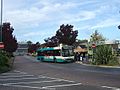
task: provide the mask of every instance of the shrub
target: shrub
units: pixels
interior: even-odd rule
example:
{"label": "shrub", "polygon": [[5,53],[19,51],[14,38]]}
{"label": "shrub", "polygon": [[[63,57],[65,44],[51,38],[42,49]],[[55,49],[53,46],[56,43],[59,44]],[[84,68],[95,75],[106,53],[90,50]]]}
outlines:
{"label": "shrub", "polygon": [[112,66],[117,65],[119,65],[119,63],[118,59],[116,55],[115,54],[111,60],[109,60],[108,65]]}
{"label": "shrub", "polygon": [[118,60],[114,53],[112,51],[112,47],[107,45],[101,45],[97,47],[96,46],[96,51],[94,55],[95,59],[93,60],[93,64],[100,65],[114,65],[118,64]]}
{"label": "shrub", "polygon": [[7,55],[4,51],[0,51],[0,72],[4,72],[2,71],[7,70],[8,67],[9,69],[9,62],[8,64],[9,60],[9,59]]}

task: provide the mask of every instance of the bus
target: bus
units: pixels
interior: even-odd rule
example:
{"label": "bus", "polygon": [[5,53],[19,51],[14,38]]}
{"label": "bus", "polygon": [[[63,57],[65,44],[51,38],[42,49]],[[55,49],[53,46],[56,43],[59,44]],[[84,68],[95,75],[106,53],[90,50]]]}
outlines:
{"label": "bus", "polygon": [[37,50],[37,60],[43,61],[56,62],[73,62],[74,61],[74,57],[73,48],[72,46],[65,45],[61,45],[57,47],[51,47],[41,48]]}

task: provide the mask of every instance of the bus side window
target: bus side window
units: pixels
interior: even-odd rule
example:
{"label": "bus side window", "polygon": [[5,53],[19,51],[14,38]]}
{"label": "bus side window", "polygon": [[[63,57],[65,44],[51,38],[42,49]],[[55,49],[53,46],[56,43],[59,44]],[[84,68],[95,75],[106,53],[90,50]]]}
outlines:
{"label": "bus side window", "polygon": [[37,54],[39,56],[41,56],[41,52],[39,50]]}

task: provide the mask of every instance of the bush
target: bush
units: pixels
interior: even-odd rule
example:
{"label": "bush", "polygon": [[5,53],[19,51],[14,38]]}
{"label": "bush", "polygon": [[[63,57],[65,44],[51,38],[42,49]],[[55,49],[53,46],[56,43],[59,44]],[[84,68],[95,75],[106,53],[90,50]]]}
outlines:
{"label": "bush", "polygon": [[119,63],[118,59],[116,55],[115,54],[111,60],[109,60],[108,65],[112,66],[117,65],[119,65]]}
{"label": "bush", "polygon": [[3,72],[5,70],[6,71],[8,67],[9,69],[9,65],[10,66],[8,62],[9,62],[9,57],[8,59],[7,53],[3,52],[5,51],[0,51],[0,72]]}
{"label": "bush", "polygon": [[118,65],[119,64],[118,61],[117,57],[115,55],[112,51],[112,47],[107,45],[101,45],[97,47],[96,46],[96,51],[94,55],[94,59],[95,58],[92,63],[96,65]]}

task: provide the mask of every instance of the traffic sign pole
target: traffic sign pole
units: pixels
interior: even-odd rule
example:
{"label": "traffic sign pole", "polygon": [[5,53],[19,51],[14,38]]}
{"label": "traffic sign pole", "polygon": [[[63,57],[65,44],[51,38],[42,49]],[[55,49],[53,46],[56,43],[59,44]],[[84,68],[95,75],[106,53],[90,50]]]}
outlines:
{"label": "traffic sign pole", "polygon": [[0,42],[2,42],[2,24],[3,12],[3,0],[1,0],[1,24],[0,31],[1,29],[0,38]]}
{"label": "traffic sign pole", "polygon": [[96,46],[97,45],[93,44],[92,45],[93,54],[92,61],[94,61],[95,57],[96,50]]}

